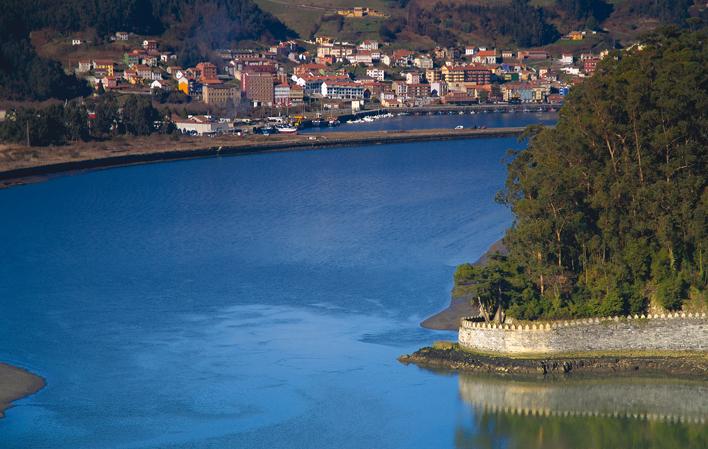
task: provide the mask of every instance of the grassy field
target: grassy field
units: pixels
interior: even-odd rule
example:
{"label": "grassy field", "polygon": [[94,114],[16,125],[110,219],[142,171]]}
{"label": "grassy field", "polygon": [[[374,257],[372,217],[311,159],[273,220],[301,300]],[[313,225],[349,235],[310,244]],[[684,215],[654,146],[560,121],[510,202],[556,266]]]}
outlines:
{"label": "grassy field", "polygon": [[317,29],[319,34],[335,36],[345,40],[352,40],[372,38],[378,38],[378,29],[383,18],[363,18],[357,19],[351,18],[345,19],[343,29],[338,32],[335,21],[321,22],[323,16],[336,14],[336,10],[362,6],[373,8],[388,14],[395,14],[396,10],[391,9],[385,0],[360,1],[354,0],[300,0],[296,3],[292,3],[285,0],[255,0],[259,7],[277,17],[303,38],[308,38],[313,29]]}

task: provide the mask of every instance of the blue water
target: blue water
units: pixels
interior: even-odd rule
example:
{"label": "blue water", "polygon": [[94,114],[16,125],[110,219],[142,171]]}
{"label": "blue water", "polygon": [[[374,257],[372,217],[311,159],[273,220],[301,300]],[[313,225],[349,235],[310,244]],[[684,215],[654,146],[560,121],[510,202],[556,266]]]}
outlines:
{"label": "blue water", "polygon": [[335,150],[193,160],[98,171],[0,191],[2,242],[0,246],[0,359],[42,374],[49,384],[40,393],[18,402],[0,422],[2,448],[200,448],[204,447],[381,448],[454,448],[455,427],[472,412],[458,398],[457,379],[398,364],[395,358],[435,339],[454,338],[450,333],[422,330],[419,321],[448,304],[454,265],[477,258],[510,225],[510,212],[492,201],[506,174],[502,160],[508,148],[520,146],[513,138],[348,148]]}
{"label": "blue water", "polygon": [[[434,340],[455,338],[454,334],[420,329],[419,321],[448,304],[454,265],[475,259],[510,226],[511,214],[492,200],[505,179],[505,150],[521,146],[515,139],[481,139],[192,160],[98,171],[0,191],[0,359],[40,373],[48,381],[45,390],[17,402],[0,421],[0,449],[123,448],[217,449],[234,448],[368,449],[685,447],[708,447],[704,413],[674,405],[665,412],[681,419],[681,423],[634,419],[620,409],[621,418],[531,416],[499,413],[499,397],[524,406],[525,391],[550,398],[539,407],[549,408],[568,387],[532,386],[433,372],[397,363],[396,358]],[[639,386],[643,401],[628,411],[661,410],[666,399],[655,400]],[[692,387],[699,395],[708,385],[670,385],[671,390],[690,397]],[[571,390],[582,395],[583,384]]]}
{"label": "blue water", "polygon": [[551,125],[557,122],[558,114],[554,112],[530,112],[488,113],[478,112],[471,114],[418,115],[396,116],[363,123],[344,123],[336,127],[310,128],[300,131],[306,133],[317,133],[335,131],[387,131],[442,128],[443,129],[451,129],[460,125],[466,128],[481,127],[493,128],[504,127],[522,127],[539,124],[544,125]]}

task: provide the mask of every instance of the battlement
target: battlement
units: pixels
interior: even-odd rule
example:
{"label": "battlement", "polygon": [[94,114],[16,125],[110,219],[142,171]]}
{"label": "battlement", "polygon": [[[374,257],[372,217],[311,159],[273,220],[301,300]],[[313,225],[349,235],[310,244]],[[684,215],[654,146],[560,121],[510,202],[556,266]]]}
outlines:
{"label": "battlement", "polygon": [[458,336],[460,345],[464,348],[486,352],[515,354],[523,353],[536,354],[549,353],[630,350],[652,350],[699,351],[708,350],[708,320],[705,313],[670,313],[666,314],[619,316],[583,319],[503,324],[482,322],[478,317],[462,318]]}
{"label": "battlement", "polygon": [[599,317],[582,319],[568,320],[524,322],[509,324],[489,323],[482,321],[480,317],[470,317],[462,318],[460,327],[479,329],[496,329],[522,331],[550,331],[558,328],[576,326],[590,326],[608,322],[628,322],[634,320],[667,320],[671,319],[702,320],[706,319],[706,313],[669,313],[667,314],[631,315],[623,316]]}

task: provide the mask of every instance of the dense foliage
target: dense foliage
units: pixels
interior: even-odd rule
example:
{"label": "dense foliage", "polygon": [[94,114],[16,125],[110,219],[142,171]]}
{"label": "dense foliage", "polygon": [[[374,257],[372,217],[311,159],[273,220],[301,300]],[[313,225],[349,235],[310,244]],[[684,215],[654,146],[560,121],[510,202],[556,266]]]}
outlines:
{"label": "dense foliage", "polygon": [[[510,254],[483,267],[461,266],[457,275],[463,282],[482,282],[481,299],[492,312],[499,306],[518,318],[606,315],[643,312],[651,302],[675,311],[689,295],[704,297],[707,279],[706,270],[708,195],[706,184],[708,85],[708,33],[705,29],[694,32],[667,31],[647,39],[642,46],[605,58],[592,78],[574,89],[563,108],[556,128],[533,129],[529,149],[513,154],[505,189],[498,198],[509,206],[517,218],[504,239]],[[500,288],[499,277],[506,281]]]}
{"label": "dense foliage", "polygon": [[33,146],[61,145],[70,142],[107,138],[121,134],[144,135],[155,133],[171,133],[175,129],[169,118],[168,113],[162,114],[153,106],[150,97],[137,95],[129,95],[122,106],[114,95],[107,94],[100,97],[84,101],[71,101],[64,104],[56,104],[41,108],[20,108],[10,112],[8,118],[0,124],[0,141],[20,143],[28,143]]}
{"label": "dense foliage", "polygon": [[417,3],[413,2],[409,5],[408,26],[411,31],[419,34],[428,36],[440,44],[447,46],[455,45],[458,39],[454,31],[458,30],[468,33],[480,30],[486,35],[508,37],[515,44],[522,47],[540,46],[554,41],[560,36],[555,28],[546,22],[543,9],[530,5],[528,0],[512,0],[509,4],[487,5],[464,3],[450,3],[440,1],[428,7],[419,7]]}
{"label": "dense foliage", "polygon": [[101,38],[108,39],[109,35],[117,31],[126,31],[140,34],[161,35],[173,43],[182,63],[190,65],[201,59],[211,50],[242,40],[266,40],[281,39],[293,36],[293,32],[271,15],[262,11],[250,0],[63,0],[59,2],[52,0],[0,0],[0,79],[0,98],[41,100],[49,98],[65,99],[88,94],[87,86],[73,76],[66,75],[59,64],[39,57],[29,41],[29,32],[43,28],[51,28],[60,32],[67,32],[94,29]]}

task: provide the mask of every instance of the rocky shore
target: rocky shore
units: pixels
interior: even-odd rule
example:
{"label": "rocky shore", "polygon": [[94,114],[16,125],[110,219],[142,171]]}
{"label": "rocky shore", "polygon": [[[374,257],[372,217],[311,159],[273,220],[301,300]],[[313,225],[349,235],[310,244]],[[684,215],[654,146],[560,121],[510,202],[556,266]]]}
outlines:
{"label": "rocky shore", "polygon": [[6,364],[0,363],[0,418],[4,417],[4,410],[10,407],[12,402],[18,399],[34,394],[45,386],[44,379],[23,369]]}
{"label": "rocky shore", "polygon": [[503,357],[474,353],[460,349],[458,345],[450,343],[421,349],[412,354],[400,356],[399,361],[405,364],[413,364],[432,369],[442,369],[466,372],[477,372],[501,375],[540,376],[559,374],[586,374],[596,376],[654,374],[699,378],[708,380],[708,354],[704,353],[676,354],[663,353],[652,354],[648,353],[560,355],[546,357],[520,358]]}

